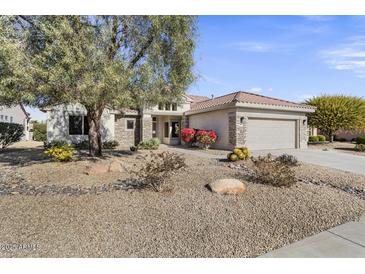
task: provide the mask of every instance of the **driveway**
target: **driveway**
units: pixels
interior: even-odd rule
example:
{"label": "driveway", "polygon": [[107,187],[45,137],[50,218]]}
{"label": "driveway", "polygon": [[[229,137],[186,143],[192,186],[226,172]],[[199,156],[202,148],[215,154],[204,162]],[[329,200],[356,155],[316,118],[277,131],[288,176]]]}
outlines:
{"label": "driveway", "polygon": [[263,258],[286,258],[290,257],[303,258],[313,258],[317,257],[322,258],[365,258],[365,215],[357,222],[355,221],[346,223],[302,240],[260,256]]}
{"label": "driveway", "polygon": [[334,151],[326,151],[307,149],[280,149],[276,150],[261,150],[253,151],[252,153],[254,156],[263,155],[270,153],[276,156],[285,153],[293,155],[297,157],[299,161],[322,166],[328,167],[351,172],[359,174],[365,175],[365,157],[342,153]]}

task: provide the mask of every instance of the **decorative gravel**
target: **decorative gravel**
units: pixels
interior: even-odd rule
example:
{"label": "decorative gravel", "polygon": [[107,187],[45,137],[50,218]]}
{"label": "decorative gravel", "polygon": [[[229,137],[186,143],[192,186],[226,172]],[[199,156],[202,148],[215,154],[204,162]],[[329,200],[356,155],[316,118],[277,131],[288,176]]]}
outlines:
{"label": "decorative gravel", "polygon": [[[103,192],[99,194],[77,195],[60,194],[54,195],[5,195],[0,197],[0,257],[254,257],[329,228],[357,218],[365,213],[365,201],[353,195],[332,187],[304,183],[300,182],[289,188],[277,188],[246,181],[247,193],[235,196],[213,194],[204,185],[221,178],[245,178],[240,171],[214,161],[190,156],[186,156],[188,165],[186,169],[177,172],[172,178],[170,183],[175,186],[172,191],[164,192],[143,191],[137,190]],[[340,172],[325,168],[319,170],[307,164],[299,168],[306,174],[323,173],[323,169],[328,170],[326,179],[336,181]],[[364,184],[364,176],[352,177],[348,173],[347,185],[357,187]],[[32,249],[17,248],[5,249],[6,245],[19,247],[28,244]],[[125,158],[126,163],[134,160],[130,158]],[[76,180],[74,185],[82,183]],[[121,178],[128,176],[124,173]]]}

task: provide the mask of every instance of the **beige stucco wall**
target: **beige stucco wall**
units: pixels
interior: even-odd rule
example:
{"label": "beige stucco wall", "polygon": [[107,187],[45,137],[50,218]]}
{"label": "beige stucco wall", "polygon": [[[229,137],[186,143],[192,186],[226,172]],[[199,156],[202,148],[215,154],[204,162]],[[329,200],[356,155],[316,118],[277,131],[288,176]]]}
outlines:
{"label": "beige stucco wall", "polygon": [[211,130],[217,131],[218,138],[216,143],[211,147],[213,148],[226,149],[230,149],[231,147],[229,144],[228,135],[229,133],[228,116],[230,112],[235,111],[235,109],[227,109],[225,110],[220,110],[203,113],[197,114],[189,115],[189,127],[192,128]]}
{"label": "beige stucco wall", "polygon": [[[52,109],[47,111],[47,138],[48,142],[55,140],[64,140],[70,143],[77,143],[88,139],[88,135],[69,135],[69,115],[86,115],[87,113],[86,109],[80,104],[76,104],[74,105],[61,105],[53,107]],[[102,141],[109,141],[114,140],[114,114],[110,113],[110,109],[105,109],[102,115],[101,128],[102,137]]]}

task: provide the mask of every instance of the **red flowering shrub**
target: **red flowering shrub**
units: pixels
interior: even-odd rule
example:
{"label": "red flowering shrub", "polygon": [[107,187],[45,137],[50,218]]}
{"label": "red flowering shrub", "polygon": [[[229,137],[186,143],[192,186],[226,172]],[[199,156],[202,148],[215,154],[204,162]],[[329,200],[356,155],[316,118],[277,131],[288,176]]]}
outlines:
{"label": "red flowering shrub", "polygon": [[181,131],[182,140],[186,143],[189,143],[194,141],[195,137],[196,130],[192,128],[183,128]]}
{"label": "red flowering shrub", "polygon": [[196,134],[196,139],[197,141],[205,146],[212,144],[216,142],[217,138],[216,132],[212,130],[198,130]]}

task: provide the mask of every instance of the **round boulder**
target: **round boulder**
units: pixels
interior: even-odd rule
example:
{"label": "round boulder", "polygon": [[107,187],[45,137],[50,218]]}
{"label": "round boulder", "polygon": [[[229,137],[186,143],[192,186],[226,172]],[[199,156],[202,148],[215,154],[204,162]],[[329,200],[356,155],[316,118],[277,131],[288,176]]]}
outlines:
{"label": "round boulder", "polygon": [[212,191],[221,194],[235,194],[244,193],[246,190],[246,185],[240,181],[236,179],[220,179],[213,182],[208,185],[211,190]]}

